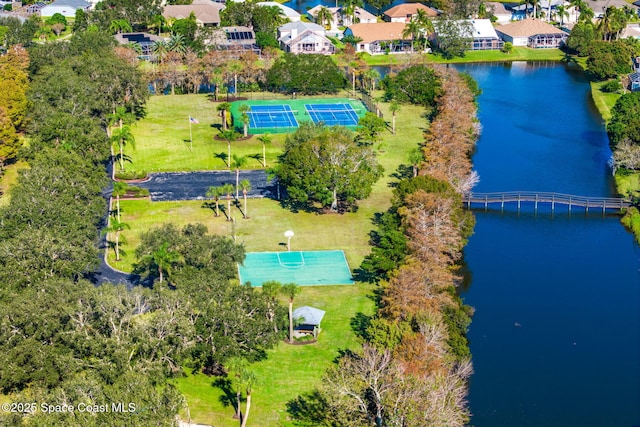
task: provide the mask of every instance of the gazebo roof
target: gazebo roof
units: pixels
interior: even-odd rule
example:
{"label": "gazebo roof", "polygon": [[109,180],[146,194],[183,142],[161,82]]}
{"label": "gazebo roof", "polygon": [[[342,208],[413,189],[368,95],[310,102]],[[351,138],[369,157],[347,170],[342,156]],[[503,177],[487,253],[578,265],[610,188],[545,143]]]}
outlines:
{"label": "gazebo roof", "polygon": [[304,324],[313,325],[319,325],[325,314],[325,311],[315,308],[307,306],[303,306],[298,308],[293,311],[293,318],[297,320],[297,319],[304,318]]}

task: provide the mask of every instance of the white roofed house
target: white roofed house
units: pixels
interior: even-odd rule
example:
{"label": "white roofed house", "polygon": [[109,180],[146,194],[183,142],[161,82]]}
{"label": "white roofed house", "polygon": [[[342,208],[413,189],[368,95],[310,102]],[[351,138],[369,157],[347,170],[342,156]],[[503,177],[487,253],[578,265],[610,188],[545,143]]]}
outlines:
{"label": "white roofed house", "polygon": [[[329,28],[334,29],[338,28],[340,26],[348,26],[354,23],[352,17],[346,13],[344,7],[326,7],[330,14],[331,18],[328,23]],[[377,23],[377,17],[364,9],[359,7],[354,7],[354,13],[355,23]],[[325,6],[319,5],[312,8],[307,11],[308,16],[316,23],[322,25],[327,25],[327,22],[319,22],[318,16],[320,11]]]}
{"label": "white roofed house", "polygon": [[58,13],[68,18],[74,18],[77,10],[88,10],[92,4],[84,0],[58,0],[39,9],[40,16],[45,17],[50,17],[57,13]]}
{"label": "white roofed house", "polygon": [[472,39],[470,49],[473,50],[498,50],[502,48],[504,43],[498,36],[490,20],[488,19],[476,19],[474,20],[468,20],[471,24],[470,28],[472,33],[468,36]]}
{"label": "white roofed house", "polygon": [[289,7],[274,1],[268,1],[264,2],[259,2],[255,5],[264,6],[275,6],[281,9],[284,17],[286,17],[291,22],[297,22],[301,20],[301,15],[293,9]]}
{"label": "white roofed house", "polygon": [[496,17],[496,22],[500,24],[507,23],[511,22],[512,16],[512,12],[506,9],[505,4],[498,2],[484,2],[487,11]]}
{"label": "white roofed house", "polygon": [[496,31],[504,42],[510,42],[515,46],[526,46],[532,48],[558,48],[564,45],[569,34],[557,28],[552,25],[537,19],[530,18],[497,27]]}
{"label": "white roofed house", "polygon": [[278,28],[278,40],[283,51],[297,54],[302,53],[329,54],[334,53],[335,49],[332,43],[326,36],[325,28],[317,24],[301,22],[290,22]]}
{"label": "white roofed house", "polygon": [[412,48],[411,37],[402,35],[406,26],[405,22],[382,22],[384,23],[366,24],[356,24],[352,25],[345,30],[344,35],[346,37],[352,36],[357,41],[355,44],[356,52],[366,52],[370,54],[401,53],[406,52],[410,52]]}

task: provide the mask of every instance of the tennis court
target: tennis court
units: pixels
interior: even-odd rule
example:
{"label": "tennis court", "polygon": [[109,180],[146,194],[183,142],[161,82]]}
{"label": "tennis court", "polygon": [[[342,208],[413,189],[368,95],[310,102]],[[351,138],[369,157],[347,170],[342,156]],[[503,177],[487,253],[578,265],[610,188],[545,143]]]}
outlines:
{"label": "tennis court", "polygon": [[356,126],[358,124],[359,118],[358,114],[350,104],[344,103],[335,103],[333,104],[305,104],[306,113],[310,116],[314,123],[323,122],[328,125]]}
{"label": "tennis court", "polygon": [[252,134],[275,133],[294,133],[301,123],[308,122],[323,122],[328,125],[342,125],[354,130],[359,120],[367,111],[365,105],[359,100],[347,98],[306,98],[302,99],[260,100],[245,100],[232,102],[231,111],[235,128],[239,131],[243,130],[244,125],[242,112],[240,106],[248,106],[249,110],[246,113],[249,118],[248,127],[248,133]]}
{"label": "tennis court", "polygon": [[251,110],[247,112],[250,119],[249,128],[267,128],[271,127],[276,128],[285,128],[298,127],[298,123],[290,106],[286,104],[281,104],[277,105],[257,105],[251,106]]}
{"label": "tennis court", "polygon": [[238,266],[239,277],[241,283],[250,282],[253,287],[261,287],[264,282],[271,281],[277,281],[284,284],[289,283],[294,283],[303,286],[338,285],[349,285],[354,284],[350,270],[343,251],[339,250],[329,251],[303,251],[281,252],[253,252],[247,253],[244,263]]}

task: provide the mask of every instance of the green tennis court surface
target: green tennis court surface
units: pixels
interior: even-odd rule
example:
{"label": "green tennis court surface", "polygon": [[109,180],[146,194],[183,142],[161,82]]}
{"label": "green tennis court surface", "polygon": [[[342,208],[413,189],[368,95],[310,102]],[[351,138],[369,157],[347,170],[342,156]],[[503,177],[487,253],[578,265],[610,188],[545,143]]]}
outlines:
{"label": "green tennis court surface", "polygon": [[238,266],[240,281],[242,283],[250,282],[253,287],[260,287],[266,281],[277,281],[283,283],[294,283],[304,286],[335,285],[354,284],[351,273],[343,251],[339,250],[326,251],[263,252],[253,252],[247,253],[243,265]]}

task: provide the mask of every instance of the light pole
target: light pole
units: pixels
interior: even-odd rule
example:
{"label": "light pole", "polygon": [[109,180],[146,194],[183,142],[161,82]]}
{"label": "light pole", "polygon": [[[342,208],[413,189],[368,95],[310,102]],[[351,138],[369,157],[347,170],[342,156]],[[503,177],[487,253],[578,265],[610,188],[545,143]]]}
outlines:
{"label": "light pole", "polygon": [[287,250],[290,251],[291,249],[291,244],[290,246],[291,239],[294,235],[294,232],[290,230],[286,230],[284,234],[287,239]]}

